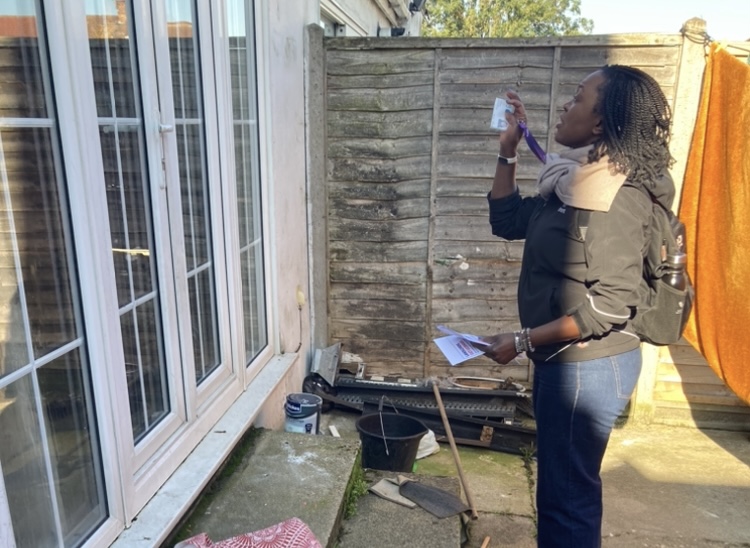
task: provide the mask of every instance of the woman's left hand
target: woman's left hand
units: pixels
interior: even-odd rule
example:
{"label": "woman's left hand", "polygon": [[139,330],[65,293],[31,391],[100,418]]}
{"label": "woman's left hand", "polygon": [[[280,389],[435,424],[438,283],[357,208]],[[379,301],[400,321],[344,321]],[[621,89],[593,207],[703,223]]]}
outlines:
{"label": "woman's left hand", "polygon": [[482,337],[483,341],[489,343],[489,346],[475,344],[474,346],[484,352],[486,356],[501,365],[505,365],[512,361],[518,354],[515,348],[515,338],[513,332],[509,333],[502,333],[488,337]]}

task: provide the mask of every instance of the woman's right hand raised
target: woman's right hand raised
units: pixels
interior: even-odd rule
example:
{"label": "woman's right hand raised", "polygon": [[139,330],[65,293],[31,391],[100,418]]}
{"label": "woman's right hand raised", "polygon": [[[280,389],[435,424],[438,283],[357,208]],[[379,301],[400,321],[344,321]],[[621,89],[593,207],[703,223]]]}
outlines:
{"label": "woman's right hand raised", "polygon": [[511,157],[515,156],[519,144],[523,136],[523,132],[519,126],[519,121],[526,121],[526,112],[525,107],[518,94],[513,91],[507,91],[506,95],[508,104],[514,107],[514,113],[506,112],[506,119],[508,122],[508,129],[500,133],[499,137],[500,147],[500,154],[506,157]]}

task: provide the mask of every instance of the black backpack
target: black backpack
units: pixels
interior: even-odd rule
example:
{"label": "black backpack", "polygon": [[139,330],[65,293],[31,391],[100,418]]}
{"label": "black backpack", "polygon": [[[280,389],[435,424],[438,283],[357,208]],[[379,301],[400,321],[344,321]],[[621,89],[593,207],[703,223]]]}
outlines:
{"label": "black backpack", "polygon": [[677,343],[680,339],[691,312],[694,296],[694,289],[686,271],[685,276],[687,283],[685,290],[676,289],[661,279],[667,273],[666,254],[686,253],[685,240],[685,226],[670,210],[666,208],[644,187],[640,187],[648,196],[652,204],[652,216],[650,226],[650,240],[645,253],[643,263],[643,279],[639,289],[642,304],[638,306],[631,323],[634,330],[641,340],[656,345],[667,345]]}

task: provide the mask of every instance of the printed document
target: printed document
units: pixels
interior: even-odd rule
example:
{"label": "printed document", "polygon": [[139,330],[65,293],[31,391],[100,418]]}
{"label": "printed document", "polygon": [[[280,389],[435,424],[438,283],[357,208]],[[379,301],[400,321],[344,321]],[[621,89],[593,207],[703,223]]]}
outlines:
{"label": "printed document", "polygon": [[482,351],[475,347],[472,343],[476,343],[480,345],[488,346],[488,343],[482,341],[480,337],[471,334],[461,333],[455,331],[442,325],[436,327],[442,332],[447,334],[447,336],[434,339],[434,341],[449,362],[452,367],[472,358],[483,355]]}

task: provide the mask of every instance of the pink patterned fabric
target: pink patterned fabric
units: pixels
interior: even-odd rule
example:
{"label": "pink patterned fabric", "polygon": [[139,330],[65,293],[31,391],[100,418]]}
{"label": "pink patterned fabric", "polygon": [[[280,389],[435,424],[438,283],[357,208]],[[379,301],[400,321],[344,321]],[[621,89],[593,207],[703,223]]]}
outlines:
{"label": "pink patterned fabric", "polygon": [[174,548],[323,548],[307,525],[299,519],[295,517],[264,529],[230,538],[216,543],[212,542],[206,533],[202,533],[179,543]]}

